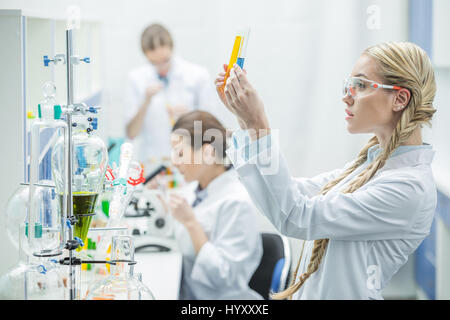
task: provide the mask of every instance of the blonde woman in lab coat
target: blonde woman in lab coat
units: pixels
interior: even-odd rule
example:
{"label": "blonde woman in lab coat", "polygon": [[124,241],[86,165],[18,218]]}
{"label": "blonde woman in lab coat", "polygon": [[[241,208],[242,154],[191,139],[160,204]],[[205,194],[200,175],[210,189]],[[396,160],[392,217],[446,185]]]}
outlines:
{"label": "blonde woman in lab coat", "polygon": [[[436,88],[433,68],[427,55],[420,47],[408,42],[391,42],[368,47],[356,62],[349,78],[344,83],[343,96],[348,132],[353,133],[374,133],[372,137],[359,153],[356,159],[341,168],[310,178],[295,178],[291,176],[285,160],[278,151],[279,144],[271,134],[263,103],[247,78],[245,72],[236,66],[222,91],[224,73],[219,74],[216,81],[219,96],[228,109],[236,115],[243,130],[233,134],[234,146],[227,152],[253,201],[280,232],[288,236],[307,240],[302,250],[291,286],[272,297],[281,299],[294,296],[298,299],[382,299],[382,290],[428,234],[433,219],[437,198],[431,167],[434,152],[431,146],[422,142],[421,131],[422,124],[429,124],[435,111],[433,104]],[[267,173],[261,164],[265,161],[265,165],[279,161],[278,169]],[[247,131],[250,136],[246,145],[244,137]]]}
{"label": "blonde woman in lab coat", "polygon": [[199,181],[195,201],[191,204],[180,195],[170,194],[168,204],[171,213],[178,223],[175,233],[183,256],[182,277],[180,291],[180,299],[262,299],[261,295],[249,287],[250,280],[259,265],[262,255],[262,240],[258,230],[257,210],[250,199],[235,170],[225,164],[226,131],[217,119],[208,112],[194,111],[180,117],[173,127],[172,138],[172,162],[183,175],[186,182]]}

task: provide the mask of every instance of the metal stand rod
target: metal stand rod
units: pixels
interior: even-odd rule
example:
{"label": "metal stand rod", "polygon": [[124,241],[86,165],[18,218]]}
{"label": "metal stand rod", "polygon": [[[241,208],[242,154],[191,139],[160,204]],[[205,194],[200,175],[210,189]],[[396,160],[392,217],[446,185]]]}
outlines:
{"label": "metal stand rod", "polygon": [[[72,30],[70,29],[66,31],[66,55],[67,77],[67,106],[69,111],[66,115],[66,119],[68,130],[68,142],[67,144],[68,166],[66,174],[67,192],[67,217],[70,221],[73,217],[73,210],[72,185],[73,151],[72,128],[72,116],[69,108],[73,105],[73,68],[71,56],[73,55]],[[69,266],[70,300],[76,299],[77,294],[76,289],[75,268],[72,263],[73,254],[72,250],[69,250],[69,259],[70,263]],[[72,228],[68,228],[68,239],[69,241],[73,240],[73,232]]]}
{"label": "metal stand rod", "polygon": [[[74,104],[74,65],[82,61],[86,63],[90,63],[89,56],[82,59],[74,56],[73,29],[66,29],[66,54],[57,54],[53,60],[44,55],[44,65],[47,66],[49,62],[62,62],[66,64],[67,96],[67,105],[64,111],[65,119],[67,126],[64,138],[64,190],[62,196],[62,209],[61,218],[69,223],[68,227],[63,233],[63,238],[64,248],[68,250],[68,257],[61,260],[65,265],[69,266],[69,282],[70,300],[77,300],[79,294],[77,284],[77,271],[76,266],[81,264],[73,251],[79,247],[79,239],[75,240],[74,234],[72,226],[76,224],[77,220],[73,213],[73,187],[72,183],[73,177],[73,166],[74,168],[73,157],[74,153],[72,132],[73,124],[73,116],[79,114],[83,115],[87,112],[96,113],[100,107],[96,107],[92,106],[88,108],[84,103]],[[89,120],[87,121],[92,121],[92,128],[86,128],[88,133],[96,128],[97,124],[97,119]],[[30,228],[30,240],[34,235],[34,228]],[[30,183],[30,194],[35,185]],[[85,214],[81,216],[89,216],[93,214]],[[47,188],[52,186],[43,185]],[[32,220],[30,225],[34,225]]]}

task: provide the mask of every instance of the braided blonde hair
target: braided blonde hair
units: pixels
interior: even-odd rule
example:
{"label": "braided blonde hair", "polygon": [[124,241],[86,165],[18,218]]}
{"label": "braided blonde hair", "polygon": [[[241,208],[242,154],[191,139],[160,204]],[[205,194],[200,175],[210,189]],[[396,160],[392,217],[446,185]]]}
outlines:
{"label": "braided blonde hair", "polygon": [[[369,165],[350,182],[342,192],[351,193],[367,183],[384,164],[394,150],[405,142],[416,130],[421,128],[423,123],[431,127],[431,118],[436,111],[433,106],[433,102],[436,90],[434,72],[430,61],[425,51],[415,44],[407,42],[387,42],[367,48],[362,54],[374,58],[377,62],[378,72],[385,84],[396,85],[410,90],[411,98],[401,115],[386,146],[373,162]],[[295,283],[301,258],[299,260],[290,286],[284,291],[270,295],[272,299],[292,299],[292,295],[297,292],[307,279],[318,270],[328,244],[329,239],[320,239],[314,241],[311,257],[306,272],[299,277],[299,281]],[[368,149],[380,142],[375,135],[368,142],[364,148],[359,152],[358,157],[350,167],[345,170],[340,176],[326,184],[319,193],[324,195],[342,180],[349,175],[357,168],[366,162]]]}

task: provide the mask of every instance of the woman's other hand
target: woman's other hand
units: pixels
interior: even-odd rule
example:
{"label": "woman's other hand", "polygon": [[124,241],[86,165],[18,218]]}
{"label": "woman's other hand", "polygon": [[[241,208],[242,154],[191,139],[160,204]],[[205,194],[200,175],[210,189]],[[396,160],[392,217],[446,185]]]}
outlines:
{"label": "woman's other hand", "polygon": [[224,72],[220,72],[215,80],[216,90],[218,94],[220,99],[225,106],[232,112],[233,112],[230,105],[229,107],[224,91],[224,81],[226,73],[228,66],[229,65],[225,64],[223,66]]}

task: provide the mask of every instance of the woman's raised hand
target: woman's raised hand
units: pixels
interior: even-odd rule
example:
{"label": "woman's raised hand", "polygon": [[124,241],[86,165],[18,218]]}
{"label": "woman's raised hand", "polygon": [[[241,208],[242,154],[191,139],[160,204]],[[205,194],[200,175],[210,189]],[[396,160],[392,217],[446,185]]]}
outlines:
{"label": "woman's raised hand", "polygon": [[[217,91],[221,100],[225,105],[237,118],[242,128],[255,130],[257,132],[262,129],[269,130],[269,124],[264,109],[264,105],[256,91],[248,80],[245,71],[235,64],[231,71],[224,88],[222,90],[225,74],[220,72],[215,82]],[[224,69],[226,70],[227,65],[224,65]]]}

